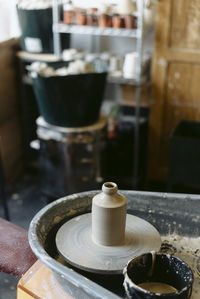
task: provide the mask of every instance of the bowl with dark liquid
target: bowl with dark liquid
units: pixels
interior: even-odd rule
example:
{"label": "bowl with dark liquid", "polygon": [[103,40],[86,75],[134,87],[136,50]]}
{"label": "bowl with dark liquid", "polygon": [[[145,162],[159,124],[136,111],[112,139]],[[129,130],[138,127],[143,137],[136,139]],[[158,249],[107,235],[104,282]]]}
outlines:
{"label": "bowl with dark liquid", "polygon": [[165,299],[186,299],[190,298],[192,291],[193,279],[194,281],[193,273],[189,266],[185,262],[178,258],[172,255],[161,253],[154,252],[150,252],[135,258],[128,262],[124,270],[124,286],[128,298],[143,299]]}

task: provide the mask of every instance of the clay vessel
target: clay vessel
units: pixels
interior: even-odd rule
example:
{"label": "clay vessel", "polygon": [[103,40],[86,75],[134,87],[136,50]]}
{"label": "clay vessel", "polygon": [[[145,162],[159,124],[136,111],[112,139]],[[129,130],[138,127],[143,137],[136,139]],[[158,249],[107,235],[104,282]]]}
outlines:
{"label": "clay vessel", "polygon": [[90,8],[87,14],[87,25],[92,26],[98,26],[98,13],[97,15],[98,9],[96,8]]}
{"label": "clay vessel", "polygon": [[69,25],[73,23],[74,13],[75,12],[69,11],[64,11],[63,15],[64,13],[63,23],[64,21],[64,23]]}
{"label": "clay vessel", "polygon": [[124,16],[125,20],[125,27],[128,29],[133,29],[137,28],[137,20],[136,16],[132,15],[126,15]]}
{"label": "clay vessel", "polygon": [[69,25],[73,23],[74,15],[75,15],[74,10],[74,8],[70,0],[69,2],[64,5],[63,6],[63,21],[64,23]]}
{"label": "clay vessel", "polygon": [[115,246],[124,244],[125,238],[126,212],[126,198],[118,193],[118,188],[116,184],[111,182],[103,183],[102,189],[102,193],[98,194],[99,195],[94,196],[92,204],[92,238],[94,242],[100,245],[111,246]]}
{"label": "clay vessel", "polygon": [[125,24],[124,17],[119,15],[114,15],[112,18],[112,24],[113,28],[124,28],[125,26]]}
{"label": "clay vessel", "polygon": [[78,12],[77,15],[77,25],[83,26],[87,24],[87,20],[86,13],[82,11],[83,12]]}
{"label": "clay vessel", "polygon": [[101,14],[99,17],[99,27],[105,28],[106,27],[111,27],[112,25],[112,17],[110,15],[106,14]]}

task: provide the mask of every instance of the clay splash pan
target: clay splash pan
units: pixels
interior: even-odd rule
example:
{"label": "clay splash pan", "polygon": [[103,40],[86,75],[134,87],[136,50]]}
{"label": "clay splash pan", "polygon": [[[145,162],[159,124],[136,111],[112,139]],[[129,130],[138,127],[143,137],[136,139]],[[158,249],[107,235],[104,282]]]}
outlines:
{"label": "clay splash pan", "polygon": [[[110,299],[125,298],[125,294],[123,286],[123,275],[106,275],[91,273],[75,268],[66,263],[58,253],[55,242],[55,237],[60,227],[67,221],[79,215],[91,212],[92,198],[99,192],[95,191],[90,191],[72,195],[58,200],[48,205],[44,208],[35,216],[30,225],[29,232],[29,242],[34,252],[41,261],[53,271],[56,277],[63,288],[76,298],[108,298]],[[127,191],[120,191],[127,199],[127,213],[143,219],[149,222],[158,230],[161,235],[163,252],[171,253],[187,262],[193,271],[194,275],[194,281],[193,290],[191,298],[194,299],[200,298],[200,217],[199,213],[200,209],[200,197],[196,195],[170,194],[143,192]]]}

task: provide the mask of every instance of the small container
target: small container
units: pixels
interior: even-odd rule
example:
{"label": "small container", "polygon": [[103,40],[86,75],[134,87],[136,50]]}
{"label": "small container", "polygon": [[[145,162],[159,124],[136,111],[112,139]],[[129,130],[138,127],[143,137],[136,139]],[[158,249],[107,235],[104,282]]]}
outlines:
{"label": "small container", "polygon": [[86,12],[84,11],[78,11],[76,17],[77,15],[77,25],[83,26],[87,25],[87,19]]}
{"label": "small container", "polygon": [[87,25],[92,26],[98,26],[98,12],[97,8],[90,8],[87,14]]}
{"label": "small container", "polygon": [[125,21],[123,16],[118,15],[114,15],[112,18],[112,24],[113,28],[124,28],[125,26]]}
{"label": "small container", "polygon": [[137,17],[134,15],[126,15],[124,16],[125,22],[125,28],[129,29],[133,29],[137,28]]}
{"label": "small container", "polygon": [[105,28],[108,27],[112,27],[112,17],[109,15],[105,13],[104,13],[100,15],[99,18],[99,27]]}
{"label": "small container", "polygon": [[72,25],[74,21],[75,11],[74,13],[74,8],[70,0],[69,2],[63,5],[63,21],[64,23],[70,25],[71,23]]}
{"label": "small container", "polygon": [[155,299],[186,299],[190,298],[192,291],[193,280],[194,280],[192,271],[186,263],[178,258],[172,255],[154,252],[150,252],[142,255],[135,258],[129,262],[124,270],[124,285],[126,292],[128,298]]}
{"label": "small container", "polygon": [[127,53],[125,56],[123,67],[123,77],[127,79],[136,79],[137,77],[137,71],[138,57],[138,53],[136,52],[130,52],[132,53]]}

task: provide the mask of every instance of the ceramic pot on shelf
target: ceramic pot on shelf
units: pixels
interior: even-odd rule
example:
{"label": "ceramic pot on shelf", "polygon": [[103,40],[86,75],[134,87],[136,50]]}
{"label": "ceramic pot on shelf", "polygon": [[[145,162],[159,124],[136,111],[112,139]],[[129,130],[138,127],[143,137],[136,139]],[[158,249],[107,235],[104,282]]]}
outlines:
{"label": "ceramic pot on shelf", "polygon": [[74,8],[70,0],[69,2],[63,5],[63,22],[68,25],[69,25],[73,24],[74,20],[75,14]]}
{"label": "ceramic pot on shelf", "polygon": [[96,8],[90,8],[88,12],[87,13],[87,25],[92,26],[98,26],[98,9]]}
{"label": "ceramic pot on shelf", "polygon": [[124,28],[125,26],[125,21],[123,16],[117,14],[113,16],[112,19],[112,24],[113,28]]}
{"label": "ceramic pot on shelf", "polygon": [[129,15],[135,12],[136,10],[136,4],[131,0],[120,0],[118,5],[117,8],[118,13],[124,15]]}
{"label": "ceramic pot on shelf", "polygon": [[105,13],[106,14],[101,14],[99,17],[99,27],[105,28],[106,27],[112,27],[112,17],[109,15]]}
{"label": "ceramic pot on shelf", "polygon": [[78,10],[76,17],[76,21],[77,25],[82,26],[88,25],[87,24],[87,19],[86,12],[83,10],[79,11]]}
{"label": "ceramic pot on shelf", "polygon": [[137,17],[134,15],[129,14],[131,15],[126,15],[124,16],[125,24],[125,28],[129,29],[133,29],[137,28]]}

